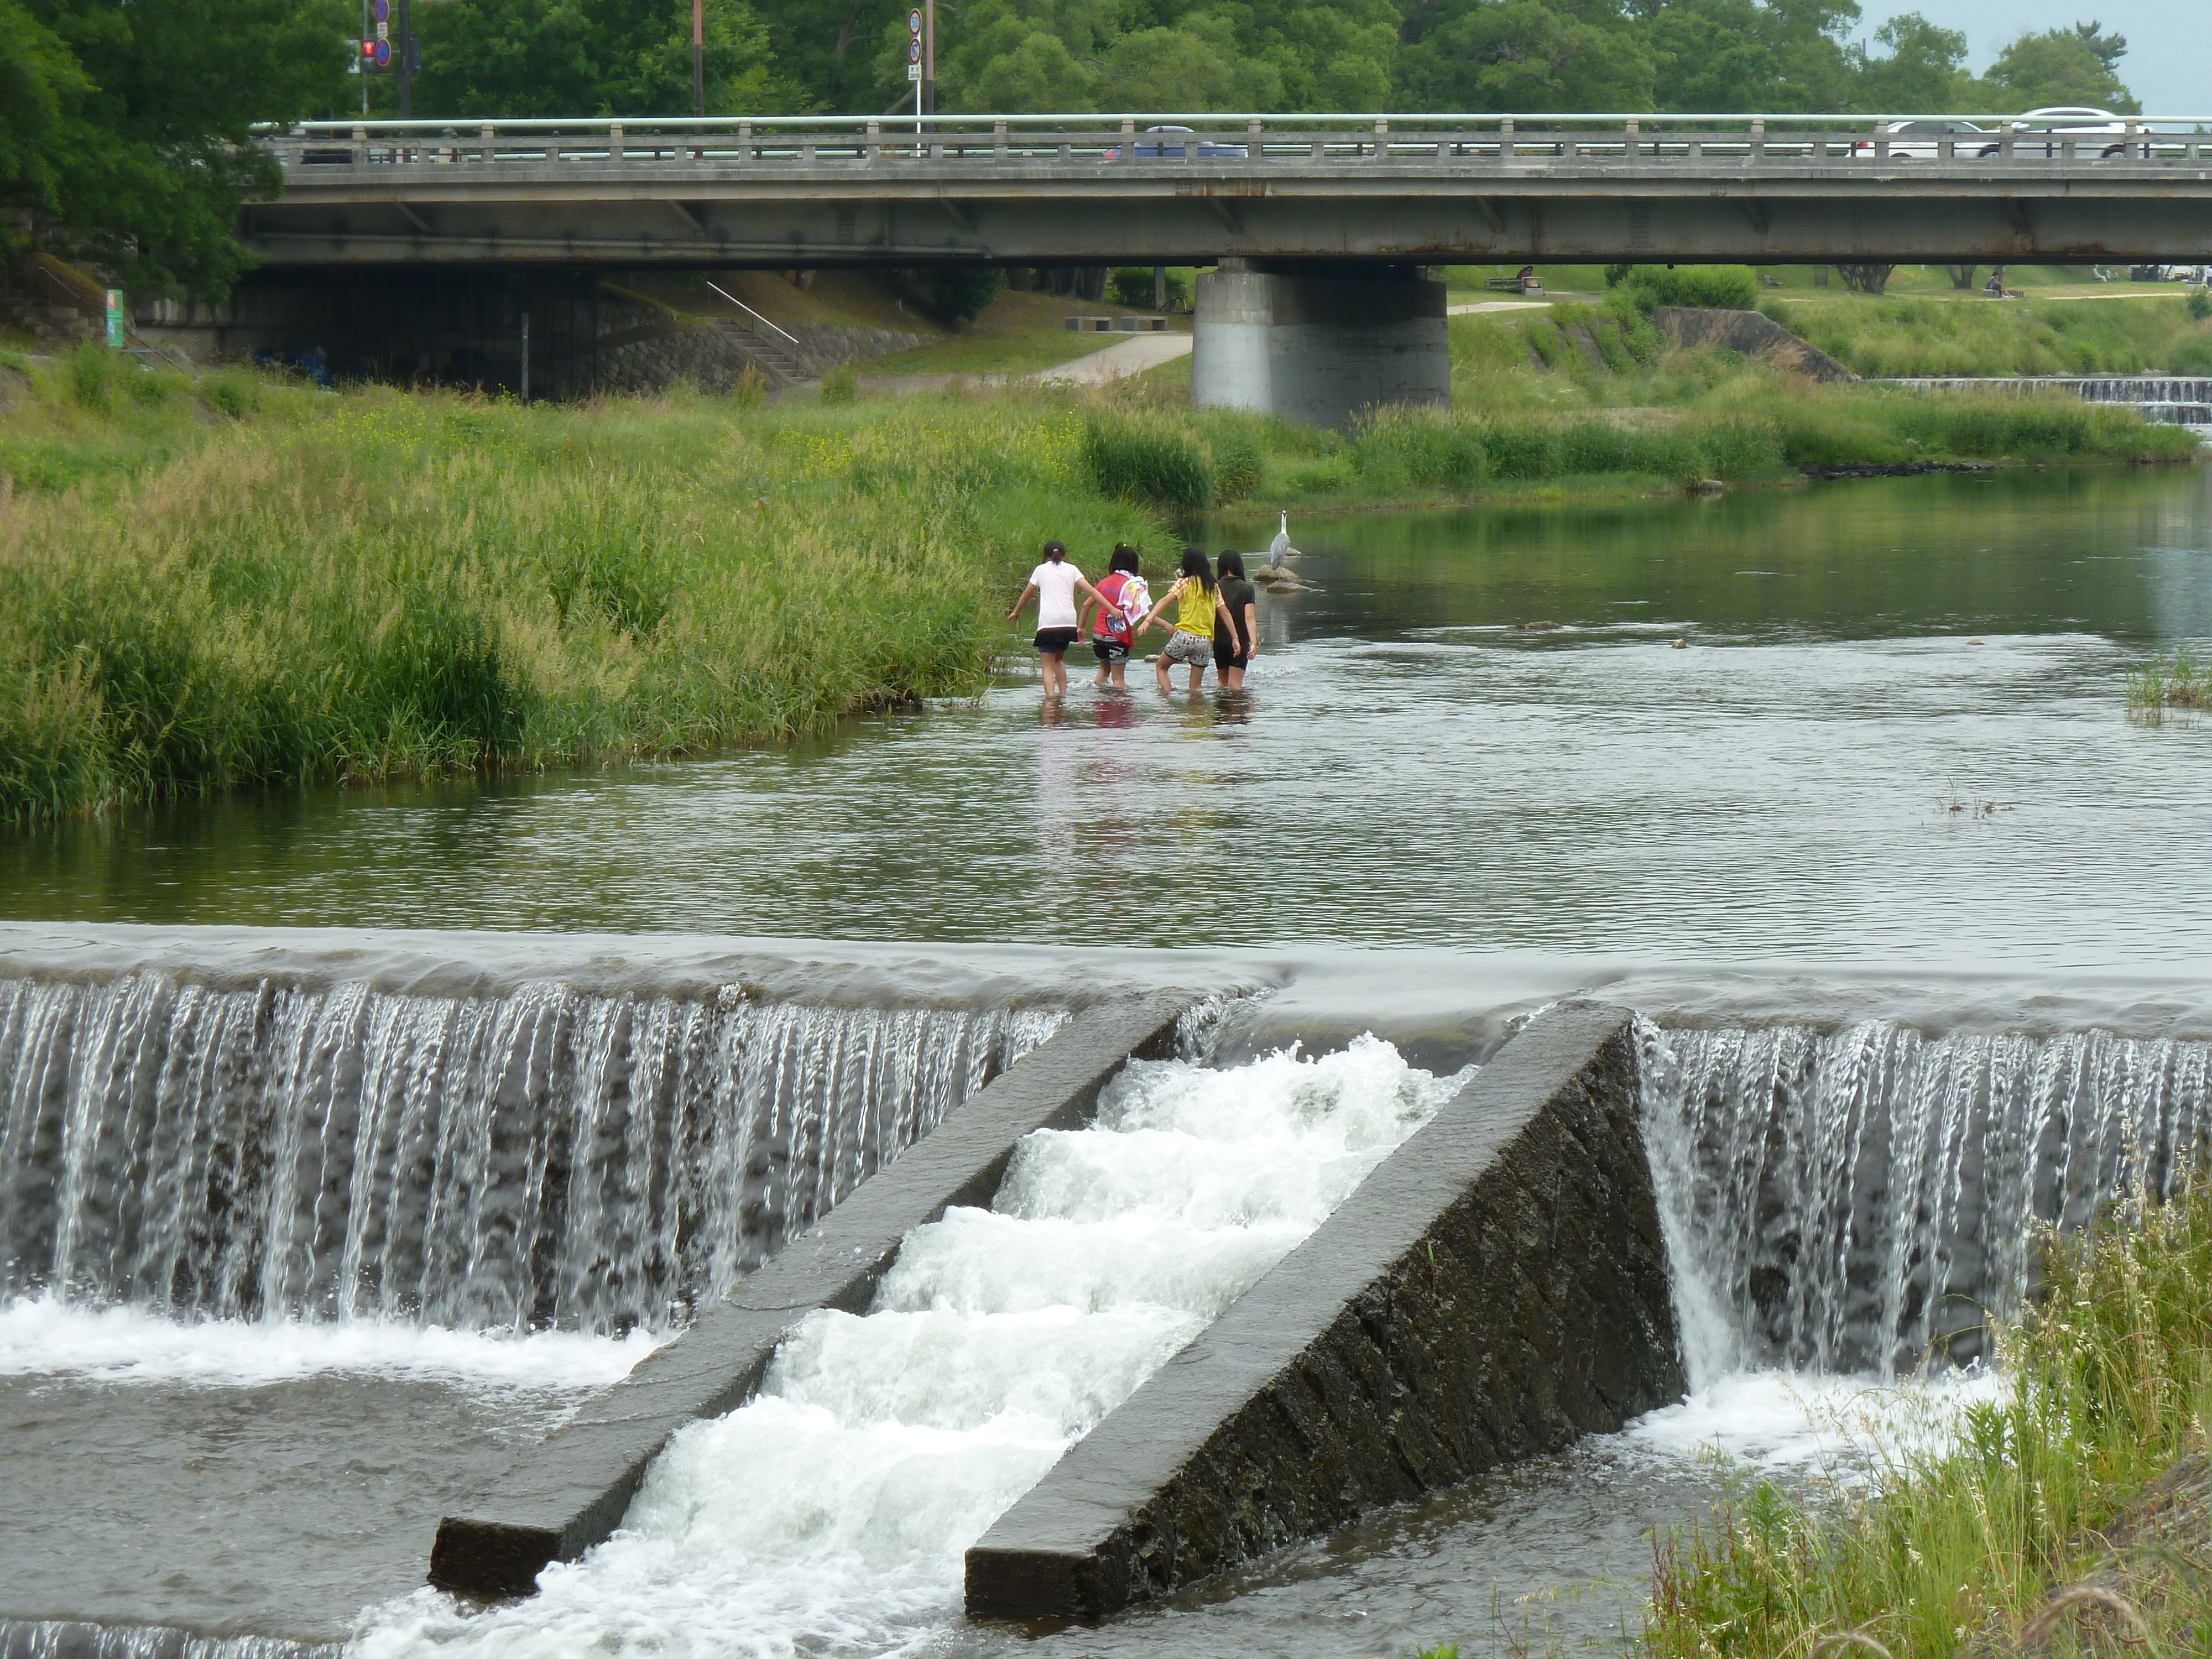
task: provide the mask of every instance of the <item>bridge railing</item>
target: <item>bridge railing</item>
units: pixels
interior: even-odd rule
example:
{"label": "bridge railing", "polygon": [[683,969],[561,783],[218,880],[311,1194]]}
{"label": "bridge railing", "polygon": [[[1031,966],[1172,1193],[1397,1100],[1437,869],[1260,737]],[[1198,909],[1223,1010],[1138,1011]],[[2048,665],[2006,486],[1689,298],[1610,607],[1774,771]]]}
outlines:
{"label": "bridge railing", "polygon": [[991,167],[1119,166],[1139,169],[1202,165],[1232,173],[1376,163],[1508,173],[1584,167],[1761,169],[1874,162],[1944,169],[2095,164],[2165,170],[2203,163],[2212,118],[2122,118],[2043,131],[1995,122],[1979,131],[1893,132],[1894,122],[1964,122],[1960,117],[1693,115],[1168,114],[1038,116],[623,118],[574,120],[319,122],[261,131],[256,137],[295,177],[325,167],[676,166],[745,168],[943,165],[964,174]]}

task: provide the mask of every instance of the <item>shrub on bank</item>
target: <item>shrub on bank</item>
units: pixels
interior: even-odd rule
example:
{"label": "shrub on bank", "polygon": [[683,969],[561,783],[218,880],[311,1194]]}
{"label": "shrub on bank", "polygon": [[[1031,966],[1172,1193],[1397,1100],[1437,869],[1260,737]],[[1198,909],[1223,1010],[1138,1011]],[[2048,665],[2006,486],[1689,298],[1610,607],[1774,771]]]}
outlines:
{"label": "shrub on bank", "polygon": [[1279,419],[1231,410],[1178,411],[1156,408],[1096,410],[1085,419],[1083,459],[1091,483],[1102,495],[1188,513],[1242,499],[1259,484],[1265,450],[1286,446]]}
{"label": "shrub on bank", "polygon": [[1739,265],[1633,265],[1607,267],[1607,285],[1626,297],[1645,313],[1658,307],[1740,309],[1754,309],[1759,294],[1756,274],[1750,267]]}

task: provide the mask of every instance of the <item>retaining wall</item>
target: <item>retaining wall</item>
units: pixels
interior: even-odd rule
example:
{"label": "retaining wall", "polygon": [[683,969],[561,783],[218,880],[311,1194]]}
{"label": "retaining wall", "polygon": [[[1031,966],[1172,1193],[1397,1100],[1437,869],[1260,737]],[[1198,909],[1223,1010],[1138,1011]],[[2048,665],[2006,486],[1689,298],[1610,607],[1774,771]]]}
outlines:
{"label": "retaining wall", "polygon": [[432,1553],[428,1580],[441,1588],[480,1595],[526,1595],[550,1561],[574,1559],[617,1526],[650,1462],[684,1424],[736,1409],[754,1393],[779,1342],[807,1315],[823,1307],[861,1313],[907,1234],[956,1206],[989,1204],[1018,1140],[1037,1128],[1074,1128],[1090,1117],[1100,1091],[1130,1056],[1164,1057],[1171,1052],[1176,1020],[1191,999],[1169,993],[1086,1011],[948,1115],[943,1122],[736,1288],[733,1292],[544,1442],[464,1512],[441,1519]]}
{"label": "retaining wall", "polygon": [[1583,1004],[1546,1012],[1509,1043],[1441,1113],[1383,1162],[1320,1229],[1073,1449],[967,1553],[966,1602],[971,1617],[1026,1620],[1097,1617],[1391,1504],[1624,1422],[1680,1396],[1686,1385],[1657,1212],[1636,1115],[1637,1060],[1626,1011]]}

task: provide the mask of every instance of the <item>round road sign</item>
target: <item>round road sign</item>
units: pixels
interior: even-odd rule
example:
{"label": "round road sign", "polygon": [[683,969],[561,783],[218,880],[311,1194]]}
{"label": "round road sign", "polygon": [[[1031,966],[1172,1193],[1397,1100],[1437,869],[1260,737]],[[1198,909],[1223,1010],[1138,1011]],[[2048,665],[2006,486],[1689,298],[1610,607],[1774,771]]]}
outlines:
{"label": "round road sign", "polygon": [[909,17],[910,33],[918,34],[921,33],[923,25],[923,15],[921,10],[917,8],[910,9]]}
{"label": "round road sign", "polygon": [[387,67],[391,62],[392,53],[391,42],[387,40],[380,40],[375,43],[374,59],[379,67]]}

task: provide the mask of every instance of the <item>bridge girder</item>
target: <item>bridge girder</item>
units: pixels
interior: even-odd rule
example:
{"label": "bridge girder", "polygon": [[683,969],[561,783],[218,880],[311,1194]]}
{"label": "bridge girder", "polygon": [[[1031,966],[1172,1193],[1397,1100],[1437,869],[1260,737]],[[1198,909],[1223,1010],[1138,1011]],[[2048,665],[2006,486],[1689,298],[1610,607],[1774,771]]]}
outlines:
{"label": "bridge girder", "polygon": [[1854,161],[1789,166],[1462,167],[1393,155],[1386,161],[1320,161],[1303,168],[1274,161],[963,162],[881,159],[797,163],[501,161],[291,167],[283,198],[244,210],[240,236],[266,267],[453,264],[517,266],[902,265],[967,259],[1014,264],[1208,263],[1223,257],[1442,263],[2198,261],[2212,252],[2212,166],[2160,167],[2092,161],[2037,166]]}

